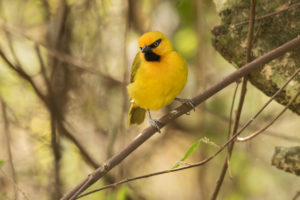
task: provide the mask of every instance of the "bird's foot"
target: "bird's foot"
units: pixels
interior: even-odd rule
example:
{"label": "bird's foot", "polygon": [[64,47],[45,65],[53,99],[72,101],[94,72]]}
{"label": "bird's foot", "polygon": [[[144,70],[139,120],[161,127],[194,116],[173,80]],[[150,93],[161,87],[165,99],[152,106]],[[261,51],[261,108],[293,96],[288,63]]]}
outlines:
{"label": "bird's foot", "polygon": [[148,116],[148,120],[151,126],[155,127],[159,133],[161,133],[160,128],[160,122],[158,120],[152,119],[149,108],[147,111]]}
{"label": "bird's foot", "polygon": [[159,124],[161,123],[157,120],[153,119],[149,119],[149,121],[150,125],[156,128],[159,133],[161,133]]}
{"label": "bird's foot", "polygon": [[190,106],[191,108],[192,106],[192,108],[195,112],[195,106],[192,99],[181,98],[177,98],[176,96],[175,100],[180,102],[183,103],[184,103]]}

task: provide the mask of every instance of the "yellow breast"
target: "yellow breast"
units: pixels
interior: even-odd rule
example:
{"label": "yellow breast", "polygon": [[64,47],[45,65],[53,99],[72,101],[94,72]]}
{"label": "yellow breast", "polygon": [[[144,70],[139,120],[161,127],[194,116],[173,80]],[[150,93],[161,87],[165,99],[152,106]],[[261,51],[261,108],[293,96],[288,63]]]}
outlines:
{"label": "yellow breast", "polygon": [[145,109],[157,110],[171,103],[177,95],[181,92],[185,85],[187,80],[187,68],[184,59],[178,54],[174,50],[166,55],[162,56],[160,62],[142,62],[135,76],[135,81],[127,87],[130,98],[133,99],[136,105]]}

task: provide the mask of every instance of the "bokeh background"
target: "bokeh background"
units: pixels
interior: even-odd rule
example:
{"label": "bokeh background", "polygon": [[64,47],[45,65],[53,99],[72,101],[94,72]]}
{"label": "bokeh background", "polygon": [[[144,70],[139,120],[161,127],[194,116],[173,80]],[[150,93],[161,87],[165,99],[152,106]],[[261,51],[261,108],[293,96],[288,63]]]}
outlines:
{"label": "bokeh background", "polygon": [[[11,62],[29,75],[29,79],[24,79],[0,58],[0,97],[1,101],[0,142],[0,200],[13,199],[47,200],[58,199],[83,179],[98,166],[129,143],[148,123],[128,128],[126,122],[129,103],[126,87],[129,81],[131,63],[138,50],[137,40],[142,33],[153,30],[158,30],[166,34],[172,41],[177,51],[186,59],[189,69],[189,78],[186,87],[180,96],[186,98],[193,97],[235,70],[233,66],[226,62],[211,46],[211,29],[220,23],[213,1],[207,0],[27,0],[0,0],[0,50]],[[156,134],[92,187],[94,189],[123,179],[172,168],[195,141],[205,137],[216,144],[221,145],[226,141],[229,115],[235,84],[232,84],[196,108],[196,111],[181,117],[164,128],[161,134]],[[269,130],[247,143],[236,143],[230,165],[231,177],[227,175],[219,195],[219,199],[230,200],[268,199],[273,200],[292,199],[299,189],[300,181],[297,177],[274,168],[270,163],[275,146],[293,146],[299,144],[299,116],[288,111]],[[96,193],[82,199],[112,200],[135,199],[165,200],[198,199],[205,200],[211,197],[227,151],[225,151],[204,166],[136,181],[128,184]],[[269,98],[249,84],[241,121],[242,124],[249,120]],[[260,116],[253,126],[249,127],[242,135],[246,135],[266,125],[283,107],[274,101]],[[213,153],[218,149],[213,145],[201,143],[196,152],[188,158],[182,166],[200,161]],[[175,102],[161,110],[153,113],[153,118],[158,118],[180,104]],[[34,89],[28,80],[32,81],[38,89]]]}

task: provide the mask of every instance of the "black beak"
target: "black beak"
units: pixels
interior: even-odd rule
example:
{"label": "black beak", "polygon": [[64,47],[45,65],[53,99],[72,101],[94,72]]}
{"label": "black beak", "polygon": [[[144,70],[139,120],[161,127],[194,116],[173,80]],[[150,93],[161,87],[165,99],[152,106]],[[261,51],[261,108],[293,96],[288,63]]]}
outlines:
{"label": "black beak", "polygon": [[142,53],[148,52],[152,52],[152,48],[146,45],[141,49]]}

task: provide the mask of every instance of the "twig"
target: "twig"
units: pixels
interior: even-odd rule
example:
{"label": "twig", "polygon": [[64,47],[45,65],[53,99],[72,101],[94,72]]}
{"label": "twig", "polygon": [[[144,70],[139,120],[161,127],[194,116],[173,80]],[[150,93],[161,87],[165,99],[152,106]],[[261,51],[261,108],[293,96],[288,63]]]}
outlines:
{"label": "twig", "polygon": [[[272,16],[280,14],[289,10],[293,8],[299,7],[300,6],[300,2],[296,3],[293,3],[295,4],[289,5],[289,6],[278,11],[275,11],[259,17],[255,18],[255,21],[258,21]],[[233,25],[235,27],[242,26],[240,25],[245,25],[249,23],[249,19],[248,21],[244,21]]]}
{"label": "twig", "polygon": [[281,88],[277,91],[276,92],[267,102],[260,110],[251,120],[252,121],[256,119],[257,117],[262,111],[265,107],[269,105],[280,92],[290,83],[290,80],[291,82],[300,71],[300,67],[299,69],[295,71],[293,75],[287,80]]}
{"label": "twig", "polygon": [[[11,36],[8,31],[4,30],[4,33],[6,37],[5,41],[7,41],[9,49],[14,60],[17,64],[18,65],[20,66],[20,62],[16,54],[11,37]],[[5,14],[2,3],[4,2],[0,2],[0,12],[1,18],[5,21],[7,21],[7,16],[6,18]]]}
{"label": "twig", "polygon": [[[263,133],[268,136],[277,137],[286,140],[290,142],[294,142],[298,143],[300,142],[300,138],[296,137],[289,136],[282,134],[284,133],[279,133],[269,130],[267,130],[263,132]],[[207,112],[213,116],[214,116],[227,123],[228,123],[229,119],[228,117],[220,115],[216,113],[206,109],[205,112]],[[255,130],[260,129],[260,127],[256,125],[252,124],[248,128],[254,131]],[[241,125],[240,123],[239,127]]]}
{"label": "twig", "polygon": [[35,83],[32,79],[19,65],[15,65],[10,61],[9,60],[3,52],[0,46],[0,55],[5,62],[8,66],[8,67],[14,71],[20,76],[24,79],[29,82],[32,87],[39,98],[47,105],[49,105],[47,100],[44,94],[40,91]]}
{"label": "twig", "polygon": [[[77,199],[99,191],[114,187],[124,183],[131,182],[137,180],[146,178],[163,174],[179,171],[188,169],[200,166],[205,164],[211,160],[219,154],[224,149],[237,137],[244,129],[243,130],[239,132],[224,143],[214,154],[207,158],[197,163],[188,165],[188,166],[181,167],[174,169],[169,170],[165,170],[140,176],[123,180],[106,186],[100,188],[83,194],[76,197],[75,196],[71,198]],[[86,182],[83,182],[83,187],[86,187],[87,180]],[[90,176],[89,174],[88,179],[92,180],[89,178]],[[78,195],[79,191],[79,190],[75,192],[77,192]]]}
{"label": "twig", "polygon": [[[271,51],[249,63],[237,70],[220,81],[196,96],[192,99],[195,105],[196,106],[209,98],[230,84],[244,76],[252,71],[261,67],[272,60],[279,57],[285,53],[299,47],[300,43],[300,37],[297,37],[292,40]],[[156,133],[156,128],[150,126],[145,129],[135,138],[123,149],[118,153],[112,157],[107,161],[100,167],[90,174],[92,178],[88,180],[88,184],[86,184],[87,178],[80,183],[67,193],[61,200],[73,199],[77,196],[74,196],[75,193],[81,193],[94,183],[101,178],[110,170],[117,165],[124,159],[153,135]],[[192,108],[187,105],[183,104],[161,118],[159,120],[161,128],[170,122],[182,115],[190,111]],[[83,188],[82,186],[85,184]]]}
{"label": "twig", "polygon": [[11,148],[9,132],[9,128],[7,115],[6,106],[1,97],[0,99],[1,109],[2,113],[4,132],[6,145],[8,157],[9,164],[12,176],[12,178],[15,184],[14,189],[14,199],[17,200],[18,198],[17,180],[17,178],[16,171],[14,166],[12,153]]}
{"label": "twig", "polygon": [[[229,139],[231,135],[232,118],[233,111],[236,97],[238,88],[239,86],[239,80],[238,82],[237,80],[236,85],[234,92],[231,106],[230,111],[228,125],[229,123],[228,128],[227,139]],[[229,175],[232,179],[232,175],[230,165],[230,161],[229,156],[226,156],[227,160],[228,169],[229,173]],[[227,154],[230,154],[229,150],[228,148]]]}
{"label": "twig", "polygon": [[84,147],[70,132],[65,126],[63,122],[61,121],[56,121],[59,123],[57,124],[59,131],[60,129],[60,133],[74,143],[74,144],[79,150],[81,155],[88,165],[89,165],[96,169],[99,167],[100,167],[100,165],[97,161],[92,158]]}
{"label": "twig", "polygon": [[0,28],[13,35],[19,37],[24,38],[33,42],[34,44],[35,45],[42,46],[47,49],[48,54],[61,61],[61,62],[65,62],[70,64],[72,64],[68,66],[74,67],[79,70],[90,73],[91,74],[97,75],[104,79],[105,80],[109,81],[113,84],[118,85],[122,85],[123,83],[116,79],[112,78],[112,77],[101,72],[97,70],[94,70],[94,67],[90,64],[85,64],[88,63],[84,61],[79,59],[74,58],[62,52],[58,51],[54,48],[49,47],[47,44],[41,41],[37,41],[37,40],[25,34],[24,31],[18,29],[14,27],[10,26],[6,24],[1,20],[0,21]]}
{"label": "twig", "polygon": [[300,191],[298,191],[292,199],[293,200],[297,200],[298,198],[299,196],[300,198]]}
{"label": "twig", "polygon": [[0,168],[0,172],[6,177],[10,179],[12,181],[14,185],[17,189],[23,196],[25,200],[29,200],[29,198],[27,194],[20,188],[16,182],[14,182],[14,180],[5,173],[2,169],[3,168]]}
{"label": "twig", "polygon": [[[0,48],[0,56],[7,64],[7,65],[21,77],[30,83],[30,84],[34,90],[37,95],[42,101],[49,110],[51,112],[56,113],[58,113],[53,111],[57,111],[55,105],[51,102],[49,102],[49,99],[43,94],[40,91],[29,75],[24,72],[21,67],[17,66],[14,66],[8,59],[5,55]],[[64,125],[62,121],[58,120],[58,127],[61,131],[63,135],[64,136],[71,140],[79,150],[85,161],[94,168],[98,168],[100,166],[89,154],[85,149],[81,143],[70,133]]]}
{"label": "twig", "polygon": [[[110,188],[129,182],[158,175],[177,171],[183,170],[194,167],[197,167],[204,164],[208,162],[221,152],[224,148],[240,135],[246,128],[250,126],[250,125],[265,108],[270,104],[272,100],[274,100],[277,95],[281,92],[296,75],[298,73],[294,73],[294,75],[290,77],[287,81],[265,104],[237,133],[227,140],[227,142],[221,146],[217,152],[211,156],[198,163],[193,164],[186,167],[177,168],[172,170],[166,170],[140,176],[132,178],[122,180],[118,182],[111,184],[105,186],[78,196],[77,198],[80,198],[96,192]],[[290,102],[291,103],[300,94],[300,90],[299,93],[295,96],[293,98]],[[285,110],[289,107],[287,106],[289,105],[285,106]],[[296,71],[300,73],[300,69]]]}
{"label": "twig", "polygon": [[248,141],[252,139],[258,135],[263,132],[267,129],[282,115],[288,108],[295,99],[299,96],[300,92],[300,89],[299,91],[292,99],[291,98],[289,102],[281,112],[267,125],[259,130],[253,133],[246,137],[240,138],[241,137],[237,137],[236,141],[239,142],[244,142]]}
{"label": "twig", "polygon": [[[249,31],[248,29],[247,40],[247,47],[245,63],[247,64],[250,60],[252,47],[253,34],[254,30],[255,14],[256,0],[251,0],[250,8]],[[215,200],[216,199],[218,195],[227,171],[230,162],[230,158],[234,147],[234,141],[228,146],[228,150],[227,155],[222,168],[221,173],[217,181],[211,200]],[[245,75],[243,79],[241,93],[235,119],[233,130],[233,135],[235,135],[238,129],[241,115],[243,107],[247,89],[247,83],[248,79]]]}
{"label": "twig", "polygon": [[47,77],[46,69],[45,64],[42,57],[39,46],[37,45],[35,45],[35,48],[38,59],[40,64],[42,76],[46,84],[48,90],[49,90],[48,93],[48,94],[51,93],[51,89],[51,85],[49,79]]}

